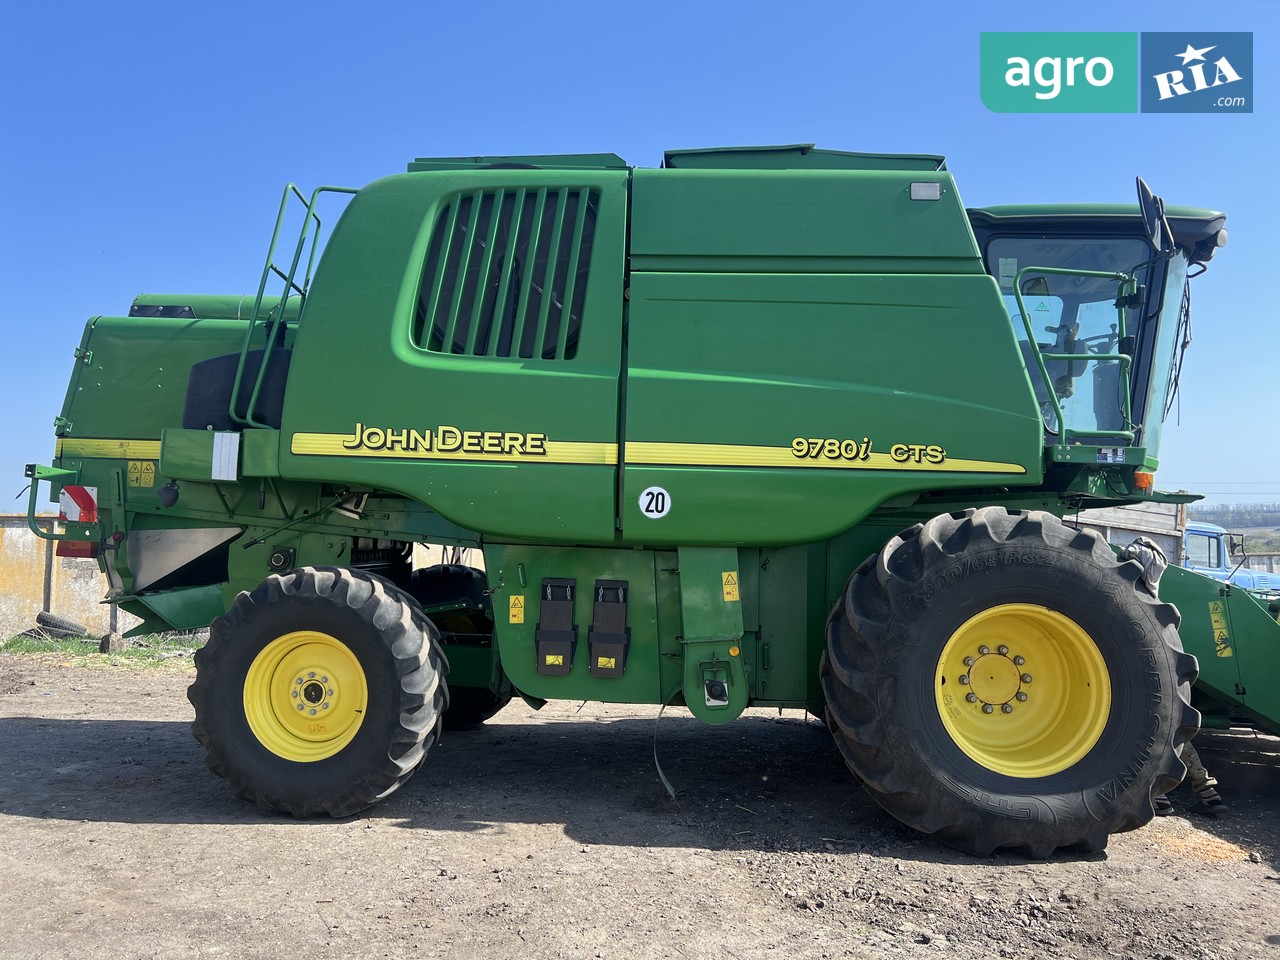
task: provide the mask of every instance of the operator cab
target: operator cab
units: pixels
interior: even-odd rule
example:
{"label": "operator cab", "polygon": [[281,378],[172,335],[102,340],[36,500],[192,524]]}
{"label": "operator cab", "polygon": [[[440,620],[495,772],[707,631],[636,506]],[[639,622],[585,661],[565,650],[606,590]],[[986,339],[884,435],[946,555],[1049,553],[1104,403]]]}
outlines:
{"label": "operator cab", "polygon": [[1139,206],[1101,205],[1003,206],[968,210],[987,272],[996,279],[1015,330],[1042,415],[1048,443],[1065,445],[1080,441],[1105,448],[1140,447],[1156,458],[1163,421],[1175,396],[1182,353],[1189,341],[1189,280],[1225,241],[1224,215],[1207,209],[1173,208],[1167,213],[1139,180]]}

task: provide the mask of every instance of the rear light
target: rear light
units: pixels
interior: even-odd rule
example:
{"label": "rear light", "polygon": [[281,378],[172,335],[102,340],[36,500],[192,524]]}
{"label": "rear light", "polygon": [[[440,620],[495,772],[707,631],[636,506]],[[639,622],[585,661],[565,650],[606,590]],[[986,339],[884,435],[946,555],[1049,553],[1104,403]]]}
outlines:
{"label": "rear light", "polygon": [[1136,489],[1145,491],[1153,489],[1154,483],[1154,474],[1150,472],[1140,471],[1135,471],[1134,478],[1134,485]]}
{"label": "rear light", "polygon": [[96,558],[98,554],[98,546],[97,542],[83,541],[59,540],[54,554],[58,557],[85,558]]}

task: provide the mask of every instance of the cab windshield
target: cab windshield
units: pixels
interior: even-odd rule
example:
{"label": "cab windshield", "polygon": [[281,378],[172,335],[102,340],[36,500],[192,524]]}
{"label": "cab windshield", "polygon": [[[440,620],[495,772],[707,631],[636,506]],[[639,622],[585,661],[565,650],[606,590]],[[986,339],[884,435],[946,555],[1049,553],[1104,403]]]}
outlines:
{"label": "cab windshield", "polygon": [[[1125,417],[1121,362],[1114,357],[1121,351],[1121,334],[1143,344],[1142,329],[1146,303],[1127,305],[1121,331],[1116,302],[1120,286],[1114,278],[1037,272],[1035,267],[1130,274],[1148,291],[1152,249],[1143,239],[1110,236],[1106,238],[1010,237],[993,238],[987,249],[987,269],[997,279],[1039,403],[1047,433],[1058,435],[1064,426],[1072,430],[1097,432],[1133,430],[1135,416]],[[1016,284],[1020,289],[1035,340],[1042,354],[1080,354],[1087,359],[1045,359],[1048,383],[1038,368],[1015,293]],[[1051,396],[1056,397],[1064,423],[1059,425]]]}

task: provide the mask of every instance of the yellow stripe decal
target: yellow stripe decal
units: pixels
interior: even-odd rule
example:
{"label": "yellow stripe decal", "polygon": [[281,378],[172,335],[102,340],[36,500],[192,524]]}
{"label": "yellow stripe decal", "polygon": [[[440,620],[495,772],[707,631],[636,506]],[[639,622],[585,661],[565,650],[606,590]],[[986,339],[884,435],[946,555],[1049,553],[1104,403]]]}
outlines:
{"label": "yellow stripe decal", "polygon": [[374,450],[364,446],[352,448],[347,445],[353,440],[351,435],[323,433],[295,433],[291,438],[290,453],[301,455],[445,461],[510,463],[514,462],[615,465],[618,461],[616,443],[606,443],[545,440],[537,449],[542,452],[516,451],[499,453],[463,449],[446,451],[406,445]]}
{"label": "yellow stripe decal", "polygon": [[74,459],[113,459],[136,460],[156,460],[160,457],[161,442],[156,440],[122,439],[84,439],[62,438],[55,443],[55,457]]}
{"label": "yellow stripe decal", "polygon": [[994,473],[1025,474],[1026,470],[1021,464],[945,457],[940,462],[914,461],[909,450],[902,451],[902,459],[887,452],[869,452],[857,459],[798,456],[791,447],[687,443],[627,442],[625,450],[626,465],[654,465],[776,467],[865,470]]}
{"label": "yellow stripe decal", "polygon": [[[856,459],[798,456],[793,447],[694,443],[631,442],[626,445],[627,465],[777,467],[830,469],[1025,474],[1027,469],[1015,463],[943,457],[938,463],[912,459],[904,449],[898,457],[890,452],[868,452]],[[350,434],[298,433],[292,436],[290,452],[301,455],[496,463],[529,462],[610,465],[618,464],[618,445],[610,443],[546,440],[536,449],[489,453],[477,448],[456,450],[350,447]],[[62,438],[55,442],[55,457],[73,459],[157,460],[160,456],[161,441],[132,439],[92,439]]]}

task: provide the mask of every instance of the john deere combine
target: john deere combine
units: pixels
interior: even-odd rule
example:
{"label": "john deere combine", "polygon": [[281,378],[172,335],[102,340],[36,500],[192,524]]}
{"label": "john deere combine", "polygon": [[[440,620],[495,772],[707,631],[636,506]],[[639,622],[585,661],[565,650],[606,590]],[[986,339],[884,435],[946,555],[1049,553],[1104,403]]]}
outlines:
{"label": "john deere combine", "polygon": [[[142,295],[127,314],[88,321],[56,432],[55,464],[28,473],[52,481],[66,516],[62,549],[97,556],[116,602],[145,621],[138,631],[213,625],[190,695],[210,767],[264,811],[345,816],[385,798],[420,766],[442,723],[479,724],[513,697],[682,705],[709,725],[731,721],[750,705],[806,708],[824,715],[849,766],[879,803],[908,825],[968,851],[1102,849],[1111,833],[1140,826],[1183,772],[1175,750],[1199,722],[1187,699],[1197,663],[1179,644],[1177,611],[1097,537],[1059,519],[1083,507],[1148,500],[1188,317],[1186,285],[1225,240],[1222,213],[1165,206],[1139,183],[1139,204],[964,208],[942,157],[845,153],[795,146],[667,152],[662,169],[635,169],[614,155],[425,159],[351,194],[316,266],[318,196],[285,191],[306,207],[299,243],[277,263],[280,223],[255,297]],[[413,569],[411,547],[420,541],[482,549],[486,572],[453,565]]]}

